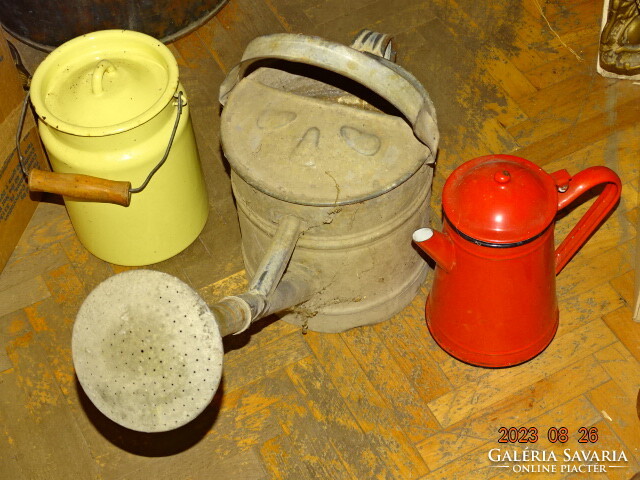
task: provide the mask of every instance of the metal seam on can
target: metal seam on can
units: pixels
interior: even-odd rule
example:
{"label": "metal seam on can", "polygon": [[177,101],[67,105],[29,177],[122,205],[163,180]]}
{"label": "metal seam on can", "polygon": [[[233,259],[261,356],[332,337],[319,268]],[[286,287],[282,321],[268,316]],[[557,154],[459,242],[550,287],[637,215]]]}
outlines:
{"label": "metal seam on can", "polygon": [[[430,189],[430,182],[425,182],[409,207],[402,210],[402,214],[393,217],[391,222],[388,222],[385,229],[376,231],[371,230],[353,235],[327,238],[321,237],[314,237],[307,234],[303,234],[298,241],[298,248],[318,250],[343,250],[372,243],[382,238],[387,236],[404,224],[419,210],[422,205],[426,203]],[[239,211],[242,211],[243,215],[261,231],[271,237],[275,234],[276,226],[255,214],[247,205],[243,197],[236,196],[236,204]]]}

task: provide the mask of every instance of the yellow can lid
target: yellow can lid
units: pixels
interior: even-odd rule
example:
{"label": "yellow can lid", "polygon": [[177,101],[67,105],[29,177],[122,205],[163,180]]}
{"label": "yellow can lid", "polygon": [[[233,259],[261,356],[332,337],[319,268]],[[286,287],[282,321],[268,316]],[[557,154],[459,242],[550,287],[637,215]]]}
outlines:
{"label": "yellow can lid", "polygon": [[175,58],[169,49],[159,41],[142,33],[123,30],[105,30],[84,35],[67,42],[56,49],[40,64],[33,77],[31,88],[31,100],[40,119],[57,130],[74,135],[87,136],[101,136],[114,134],[131,129],[146,122],[158,114],[168,103],[175,93],[178,85],[178,67]]}

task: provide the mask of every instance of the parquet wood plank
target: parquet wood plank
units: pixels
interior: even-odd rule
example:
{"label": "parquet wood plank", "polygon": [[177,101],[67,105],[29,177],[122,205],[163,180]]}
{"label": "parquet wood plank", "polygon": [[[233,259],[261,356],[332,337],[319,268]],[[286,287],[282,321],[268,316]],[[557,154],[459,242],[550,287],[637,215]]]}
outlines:
{"label": "parquet wood plank", "polygon": [[[97,466],[88,451],[80,431],[76,428],[48,364],[46,354],[41,348],[38,333],[31,332],[14,340],[8,347],[9,356],[14,366],[14,370],[6,373],[0,378],[3,382],[2,411],[6,415],[3,423],[13,439],[22,446],[20,464],[27,478],[35,480],[57,478],[99,478]],[[73,457],[73,461],[60,461],[60,457],[69,460]],[[52,442],[53,437],[58,441]]]}
{"label": "parquet wood plank", "polygon": [[237,0],[227,4],[218,15],[198,29],[197,35],[200,37],[224,72],[228,72],[234,65],[240,61],[241,53],[249,42],[258,36],[286,31],[284,27],[264,2],[255,2],[248,0]]}
{"label": "parquet wood plank", "polygon": [[631,307],[625,306],[607,314],[603,318],[604,321],[636,360],[640,362],[640,324],[633,321]]}
{"label": "parquet wood plank", "polygon": [[[473,66],[473,72],[465,83],[474,90],[474,95],[482,97],[485,103],[484,108],[495,115],[496,125],[491,126],[496,130],[501,130],[520,123],[527,119],[527,115],[521,108],[518,100],[521,96],[533,93],[535,89],[506,55],[504,46],[494,44],[495,40],[490,29],[488,33],[472,22],[470,26],[476,35],[484,39],[479,45],[474,47],[474,42],[466,38],[462,43],[463,50],[467,50],[468,58],[456,56],[458,62],[465,61]],[[459,34],[449,24],[448,29],[455,39],[460,39]],[[510,34],[498,31],[494,35],[499,38],[503,36],[508,38]],[[507,148],[514,142],[512,138],[501,147]],[[504,137],[511,136],[505,131],[500,133]],[[480,136],[486,144],[484,136]]]}
{"label": "parquet wood plank", "polygon": [[609,278],[618,276],[628,271],[632,268],[627,258],[616,248],[604,252],[603,255],[592,257],[582,256],[578,253],[570,262],[567,266],[557,277],[557,291],[560,298],[589,291],[599,286],[602,282],[602,278]]}
{"label": "parquet wood plank", "polygon": [[[633,227],[637,231],[637,217],[639,208],[633,204],[633,199],[639,197],[637,183],[632,181],[622,185],[622,194],[620,202],[618,206],[622,213],[621,217],[624,217],[628,223],[628,225]],[[637,199],[635,204],[637,205]]]}
{"label": "parquet wood plank", "polygon": [[[346,471],[341,461],[329,443],[328,431],[311,420],[311,414],[302,397],[296,393],[290,380],[282,369],[252,384],[223,395],[217,395],[221,402],[220,415],[232,415],[240,430],[246,418],[261,411],[270,411],[275,414],[274,419],[279,425],[279,433],[261,444],[260,449],[265,468],[278,478],[307,478],[312,478],[308,455],[312,455],[316,466],[318,455],[334,465],[333,473],[337,476],[328,478],[352,478],[345,475]],[[215,429],[224,427],[217,422],[211,435],[215,435]],[[280,451],[281,445],[286,445],[286,451]]]}
{"label": "parquet wood plank", "polygon": [[[627,242],[635,238],[636,232],[634,226],[629,223],[624,214],[623,208],[618,208],[606,220],[580,249],[577,256],[591,258],[599,255],[615,247],[620,244]],[[587,211],[593,202],[590,201],[576,207],[565,217],[559,219],[556,223],[556,228],[555,235],[557,244],[565,238]]]}
{"label": "parquet wood plank", "polygon": [[548,136],[561,129],[580,124],[599,115],[604,110],[608,109],[608,103],[616,104],[634,100],[640,96],[640,90],[635,88],[623,87],[618,84],[612,85],[605,90],[607,94],[603,100],[602,92],[589,81],[582,83],[590,88],[590,92],[583,98],[581,94],[562,96],[566,100],[556,102],[535,117],[529,113],[529,119],[509,129],[509,133],[517,140],[520,145],[525,146],[542,140]]}
{"label": "parquet wood plank", "polygon": [[639,362],[631,356],[626,348],[618,342],[594,354],[597,359],[628,398],[636,398],[640,387],[640,371],[638,368]]}
{"label": "parquet wood plank", "polygon": [[23,335],[32,330],[33,330],[25,313],[24,310],[17,310],[1,317],[0,318],[0,338],[3,342],[3,344],[7,342]]}
{"label": "parquet wood plank", "polygon": [[495,3],[479,3],[472,0],[434,0],[430,2],[435,14],[448,25],[449,29],[460,39],[465,42],[466,48],[475,52],[496,48],[501,51],[512,53],[518,50],[517,39],[517,33],[521,28],[521,24],[526,14],[519,3],[513,2],[502,5]]}
{"label": "parquet wood plank", "polygon": [[614,278],[610,281],[610,284],[629,307],[633,307],[635,303],[635,279],[636,277],[634,269],[618,277]]}
{"label": "parquet wood plank", "polygon": [[340,336],[334,335],[325,335],[309,332],[306,336],[306,340],[318,360],[328,373],[333,383],[358,423],[378,452],[380,458],[387,466],[396,478],[415,479],[426,473],[427,468],[414,446],[407,438],[405,433],[398,428],[396,419],[393,411],[366,377]]}
{"label": "parquet wood plank", "polygon": [[[29,480],[49,478],[47,473],[40,470],[44,464],[39,464],[39,459],[52,461],[50,453],[42,446],[42,441],[34,441],[26,436],[25,432],[33,433],[33,425],[29,424],[29,417],[23,406],[18,403],[22,399],[18,396],[13,396],[14,402],[10,405],[0,404],[0,420],[3,426],[0,436],[2,447],[0,451],[0,467],[3,477],[18,480]],[[16,387],[12,388],[7,384],[13,380],[15,384],[15,373],[11,371],[0,374],[0,386],[7,395],[15,395]],[[57,469],[59,474],[61,469]],[[35,456],[39,457],[37,461]]]}
{"label": "parquet wood plank", "polygon": [[[601,412],[606,411],[610,419],[607,424],[618,437],[618,441],[615,450],[625,449],[628,454],[628,459],[631,460],[631,464],[637,467],[640,456],[640,424],[638,420],[636,408],[636,394],[632,397],[626,396],[623,390],[612,380],[591,390],[586,396],[596,409]],[[628,446],[633,447],[629,449],[624,448]]]}
{"label": "parquet wood plank", "polygon": [[599,17],[595,17],[585,18],[583,23],[577,26],[573,26],[562,17],[558,17],[559,21],[549,25],[541,15],[533,16],[533,23],[538,25],[539,30],[543,33],[544,42],[541,44],[539,35],[537,42],[535,39],[536,32],[529,30],[528,33],[533,33],[534,38],[529,37],[529,46],[537,48],[541,59],[545,63],[555,60],[561,54],[568,51],[579,62],[589,62],[593,60],[584,58],[577,52],[582,46],[590,44],[594,39],[599,37],[600,26]]}
{"label": "parquet wood plank", "polygon": [[445,375],[453,389],[443,396],[449,395],[470,382],[474,382],[485,373],[485,370],[463,363],[452,357],[438,346],[430,334],[426,325],[424,314],[424,305],[416,310],[414,314],[405,319],[407,329],[421,341],[425,354],[430,356],[433,362],[438,365],[440,369]]}
{"label": "parquet wood plank", "polygon": [[[353,0],[347,3],[339,0],[327,0],[323,2],[311,2],[302,8],[304,12],[313,23],[318,24],[332,21],[348,15],[354,10],[364,8],[374,0]],[[407,4],[408,4],[410,0],[400,0]]]}
{"label": "parquet wood plank", "polygon": [[525,72],[542,67],[546,64],[553,62],[566,55],[569,62],[586,65],[593,65],[593,58],[586,55],[584,46],[592,44],[599,36],[599,21],[594,18],[589,19],[591,23],[586,23],[583,27],[565,31],[558,31],[553,24],[549,25],[539,13],[535,15],[524,15],[518,31],[518,39],[516,43],[518,47],[517,54],[511,59],[521,71]]}
{"label": "parquet wood plank", "polygon": [[[589,478],[600,478],[595,475],[604,475],[604,478],[612,480],[633,480],[632,475],[640,471],[640,464],[629,454],[631,450],[628,445],[624,444],[611,427],[611,422],[608,420],[602,420],[593,425],[598,431],[598,441],[591,447],[595,447],[596,451],[615,451],[617,452],[624,451],[627,458],[627,462],[602,462],[608,467],[605,474],[591,474]],[[604,388],[603,384],[600,388]]]}
{"label": "parquet wood plank", "polygon": [[541,8],[546,18],[551,21],[560,16],[567,17],[575,17],[577,9],[584,8],[583,3],[593,3],[588,0],[569,0],[561,2],[558,2],[546,0],[523,0],[522,3],[523,8],[533,16],[540,15],[540,10]]}
{"label": "parquet wood plank", "polygon": [[595,38],[594,41],[584,46],[575,52],[587,61],[581,62],[576,59],[572,52],[564,50],[555,60],[544,63],[523,73],[523,74],[534,87],[541,90],[558,84],[578,74],[583,74],[587,73],[593,69],[593,63],[588,60],[597,58],[599,50],[599,43]]}
{"label": "parquet wood plank", "polygon": [[260,450],[266,469],[270,472],[272,479],[283,480],[312,480],[307,470],[298,459],[294,457],[294,446],[290,437],[284,433],[263,443]]}
{"label": "parquet wood plank", "polygon": [[[276,315],[255,322],[243,335],[229,336],[224,339],[226,358],[230,360],[237,356],[241,356],[252,351],[255,355],[259,355],[260,350],[270,343],[275,342],[284,336],[301,333],[301,327],[277,320]],[[200,289],[199,292],[205,301],[211,304],[227,295],[235,295],[245,292],[248,284],[245,271],[242,270],[226,278]],[[277,348],[276,344],[271,348]]]}
{"label": "parquet wood plank", "polygon": [[16,338],[24,335],[32,330],[24,310],[18,310],[2,316],[0,316],[0,372],[3,372],[12,368],[13,366],[8,356],[6,348],[10,342]]}
{"label": "parquet wood plank", "polygon": [[[245,463],[248,468],[246,478],[266,478],[265,472],[261,464],[261,460],[256,451],[259,445],[281,433],[274,411],[267,409],[262,409],[252,414],[245,416],[241,422],[236,419],[236,412],[230,411],[221,412],[203,439],[188,449],[184,449],[174,456],[165,455],[160,461],[148,462],[150,467],[161,475],[168,479],[181,477],[186,473],[197,472],[196,478],[205,478],[210,477],[213,466],[219,464],[228,471],[232,472],[232,466],[237,462]],[[224,478],[222,469],[220,476]],[[166,442],[171,441],[168,436]]]}
{"label": "parquet wood plank", "polygon": [[198,292],[207,303],[212,303],[226,296],[242,294],[248,286],[248,282],[245,270],[241,270],[223,279],[201,288]]}
{"label": "parquet wood plank", "polygon": [[20,309],[50,296],[50,293],[41,275],[26,280],[0,291],[0,315],[5,315]]}
{"label": "parquet wood plank", "polygon": [[586,325],[555,339],[544,352],[523,366],[514,367],[504,370],[489,370],[480,375],[475,382],[466,383],[459,388],[429,403],[429,407],[442,426],[447,427],[466,418],[478,409],[486,408],[507,397],[514,392],[555,372],[567,365],[596,352],[616,341],[615,337],[602,321],[594,320]]}
{"label": "parquet wood plank", "polygon": [[[583,100],[591,93],[598,91],[597,97],[599,102],[602,97],[601,89],[614,85],[614,82],[599,76],[589,69],[583,71],[576,72],[566,79],[543,89],[538,90],[527,96],[521,97],[518,101],[520,106],[532,121],[539,115],[554,108],[556,113],[570,107],[573,103],[580,102],[587,103]],[[551,117],[542,117],[546,120]]]}
{"label": "parquet wood plank", "polygon": [[567,4],[560,7],[562,10],[557,16],[552,13],[550,17],[547,11],[543,13],[555,31],[560,35],[565,33],[579,31],[586,27],[599,30],[600,26],[600,21],[602,14],[602,6],[597,2],[585,2],[581,1],[574,4]]}
{"label": "parquet wood plank", "polygon": [[[589,477],[595,480],[604,480],[608,479],[607,475],[604,473],[590,473],[591,477]],[[563,477],[563,480],[575,480],[579,479],[584,476],[584,474],[578,473],[573,473],[565,477]]]}
{"label": "parquet wood plank", "polygon": [[[477,154],[483,154],[493,151],[510,151],[518,146],[497,119],[502,115],[504,124],[511,124],[514,117],[520,118],[520,111],[513,101],[510,104],[505,93],[488,80],[488,74],[479,67],[480,61],[476,60],[477,52],[470,51],[467,45],[461,42],[439,18],[415,29],[422,39],[403,53],[403,65],[414,74],[426,87],[437,109],[442,105],[446,105],[448,115],[438,121],[444,148],[456,144],[460,144]],[[439,78],[448,78],[449,82],[433,81]],[[509,110],[510,105],[517,109],[514,113]],[[456,63],[452,64],[451,58],[457,58]],[[471,158],[471,153],[463,156]]]}
{"label": "parquet wood plank", "polygon": [[[516,4],[509,6],[508,22],[492,21],[493,17],[490,12],[494,5],[480,5],[466,1],[459,2],[448,1],[444,2],[431,2],[430,7],[433,13],[441,19],[451,34],[462,47],[462,54],[453,55],[460,70],[467,68],[461,64],[475,62],[476,69],[481,72],[482,83],[502,91],[495,106],[488,98],[487,107],[496,111],[499,122],[504,126],[510,126],[526,118],[514,100],[523,95],[532,93],[536,90],[510,60],[506,52],[513,48],[511,43],[516,36],[515,32],[521,12]],[[465,58],[464,52],[474,58],[472,62]],[[468,84],[473,85],[479,83],[474,79],[469,79]],[[424,49],[431,49],[431,42],[426,42]]]}
{"label": "parquet wood plank", "polygon": [[311,354],[309,348],[298,331],[280,337],[274,342],[262,344],[259,349],[249,347],[235,355],[226,354],[225,358],[224,369],[225,388],[229,391],[242,386],[290,364],[294,363]]}
{"label": "parquet wood plank", "polygon": [[276,16],[287,32],[294,33],[310,32],[314,28],[314,24],[304,12],[300,5],[308,3],[300,0],[265,0],[265,4],[269,7],[275,16]]}
{"label": "parquet wood plank", "polygon": [[[261,458],[254,447],[248,450],[232,456],[220,459],[220,461],[215,463],[215,476],[218,478],[237,478],[240,474],[243,480],[265,480],[269,478],[264,469]],[[202,461],[200,466],[191,465],[186,480],[206,480],[211,479],[213,467],[208,461]],[[172,478],[177,478],[181,472],[177,470]],[[132,476],[132,480],[136,478]],[[171,473],[165,471],[164,473]]]}
{"label": "parquet wood plank", "polygon": [[460,457],[457,461],[446,465],[424,476],[419,480],[487,480],[494,477],[499,472],[497,468],[492,468],[492,463],[489,459],[487,453],[488,449],[483,446]]}
{"label": "parquet wood plank", "polygon": [[440,431],[419,445],[419,449],[430,469],[434,470],[487,443],[494,443],[499,436],[499,427],[539,426],[538,417],[570,400],[583,394],[594,386],[608,381],[610,377],[592,356],[588,356],[536,382],[530,384],[489,408],[476,410],[471,419],[465,419]]}
{"label": "parquet wood plank", "polygon": [[640,146],[640,131],[637,125],[633,125],[624,130],[616,130],[613,134],[600,139],[595,142],[585,145],[574,152],[557,159],[548,159],[544,162],[544,170],[550,173],[565,168],[572,174],[591,166],[604,165],[614,170],[620,177],[624,188],[630,189],[627,194],[623,191],[623,211],[631,210],[637,205],[637,199],[633,196],[638,192],[633,183],[638,177],[639,166],[634,154]]}
{"label": "parquet wood plank", "polygon": [[[580,30],[586,26],[593,27],[599,27],[602,10],[602,5],[596,2],[584,1],[580,1],[576,2],[572,1],[553,4],[549,2],[540,2],[539,4],[545,17],[549,22],[554,30],[560,35],[573,31]],[[531,2],[535,2],[535,0],[525,0],[525,7],[532,16],[541,15],[540,10],[536,8],[531,8]]]}
{"label": "parquet wood plank", "polygon": [[[542,415],[535,419],[536,425],[540,433],[539,443],[543,445],[546,451],[553,451],[558,459],[557,474],[549,473],[538,474],[538,479],[541,474],[546,478],[560,478],[564,475],[561,471],[561,465],[571,465],[571,462],[563,462],[563,450],[566,446],[559,443],[553,444],[547,441],[546,432],[552,427],[565,426],[571,432],[577,432],[580,427],[585,425],[589,426],[601,419],[600,415],[584,397],[580,396],[568,402],[548,410]],[[495,468],[483,473],[481,471],[476,478],[512,478],[517,474],[510,468]],[[460,469],[457,462],[451,462],[435,472],[443,472],[436,478],[465,478],[461,476],[456,477]],[[475,449],[476,456],[482,455],[487,457],[490,448],[499,448],[495,441]],[[521,445],[516,446],[512,444],[501,450],[513,450],[527,448]],[[478,462],[482,467],[486,464],[484,460]],[[523,478],[533,478],[525,474]],[[514,465],[507,462],[510,467]],[[497,465],[493,462],[492,466]],[[448,477],[444,475],[453,475]]]}
{"label": "parquet wood plank", "polygon": [[542,165],[556,159],[573,153],[588,145],[606,138],[615,131],[623,130],[635,125],[637,116],[637,101],[630,101],[623,104],[617,104],[615,118],[612,118],[611,113],[606,111],[577,124],[563,129],[539,141],[518,150],[516,154]]}
{"label": "parquet wood plank", "polygon": [[[511,98],[515,99],[517,103],[520,98],[535,93],[537,88],[524,73],[519,70],[506,56],[502,51],[494,46],[485,57],[483,62],[489,74],[495,81]],[[525,116],[524,111],[521,116]]]}
{"label": "parquet wood plank", "polygon": [[639,217],[640,219],[640,208],[637,207],[629,211],[625,214],[630,224],[635,225],[637,225],[638,219]]}
{"label": "parquet wood plank", "polygon": [[246,478],[264,478],[264,472],[254,449],[283,432],[274,411],[268,407],[278,400],[267,382],[255,383],[250,390],[239,389],[229,395],[223,394],[224,384],[220,387],[213,401],[199,417],[185,427],[165,433],[149,434],[134,432],[120,427],[100,414],[81,391],[72,392],[79,397],[74,399],[71,409],[75,419],[84,436],[104,478],[120,478],[121,474],[126,472],[125,478],[188,479],[192,474],[196,478],[206,478],[219,462],[223,468],[229,468],[237,462],[247,463]]}
{"label": "parquet wood plank", "polygon": [[360,367],[379,393],[393,409],[398,424],[406,433],[410,441],[414,443],[420,442],[437,430],[440,426],[430,412],[424,399],[419,395],[405,376],[390,351],[373,329],[368,328],[350,330],[341,335],[349,350],[358,362]]}
{"label": "parquet wood plank", "polygon": [[[636,257],[637,244],[636,239],[634,239],[617,246],[616,250],[619,251],[625,260],[629,265],[634,265]],[[625,270],[625,274],[628,270]]]}
{"label": "parquet wood plank", "polygon": [[74,318],[65,318],[59,305],[53,299],[49,298],[26,307],[24,311],[33,331],[37,333],[42,349],[46,354],[50,370],[61,392],[68,398],[76,387],[75,371],[72,363],[71,344],[71,330]]}
{"label": "parquet wood plank", "polygon": [[[428,402],[450,391],[452,386],[442,371],[425,350],[423,341],[406,327],[406,319],[415,316],[420,316],[420,310],[424,305],[424,298],[417,300],[421,305],[419,309],[407,308],[387,322],[383,322],[373,327],[378,334],[383,340],[398,367],[403,373],[414,390],[420,395],[424,402]],[[429,335],[425,325],[424,331],[420,332],[420,336]]]}
{"label": "parquet wood plank", "polygon": [[[0,450],[0,467],[4,476],[17,480],[28,480],[21,464],[23,460],[20,450],[21,445],[17,444],[15,439],[7,427],[8,422],[4,419],[8,411],[0,411],[0,420],[3,425],[0,435],[0,440],[2,447]],[[0,373],[0,386],[5,386],[7,379],[13,372]]]}
{"label": "parquet wood plank", "polygon": [[28,281],[53,269],[55,269],[69,263],[67,256],[59,243],[54,243],[48,247],[40,249],[29,255],[20,257],[13,255],[5,267],[0,276],[0,292],[1,292],[17,284]]}
{"label": "parquet wood plank", "polygon": [[[301,443],[297,430],[306,430],[318,438],[305,441],[310,445],[319,442],[328,446],[331,450],[319,456],[301,455],[305,462],[324,463],[333,470],[311,478],[350,478],[357,479],[365,477],[370,478],[389,479],[393,478],[388,467],[381,459],[375,445],[370,443],[368,437],[360,427],[325,371],[312,356],[286,368],[287,374],[304,403],[295,400],[291,401],[289,395],[284,403],[290,420],[292,412],[297,418],[301,416],[303,411],[309,418],[301,425],[294,423],[283,427],[297,444]],[[320,444],[316,449],[319,453],[327,450]]]}
{"label": "parquet wood plank", "polygon": [[[277,321],[277,317],[273,316],[262,319],[253,324],[247,331],[242,334],[235,336],[228,336],[224,338],[225,358],[228,363],[235,362],[236,357],[241,362],[243,357],[247,355],[253,355],[257,361],[261,352],[265,349],[271,350],[275,353],[278,349],[277,342],[284,337],[288,337],[286,344],[292,346],[298,353],[301,357],[309,353],[305,346],[301,333],[301,328],[281,321]],[[246,375],[251,375],[248,371]]]}
{"label": "parquet wood plank", "polygon": [[[175,50],[179,53],[185,64],[181,71],[181,77],[184,83],[190,86],[188,92],[190,99],[191,115],[208,191],[210,203],[214,203],[228,197],[230,193],[230,184],[221,155],[219,137],[219,114],[221,107],[218,101],[219,85],[225,79],[225,74],[212,56],[210,51],[205,45],[198,35],[189,35],[179,40],[173,44]],[[222,176],[228,178],[226,182],[215,181]]]}
{"label": "parquet wood plank", "polygon": [[[238,221],[231,198],[231,187],[227,164],[221,152],[219,136],[219,116],[221,107],[217,99],[219,87],[225,75],[197,33],[184,37],[173,44],[184,64],[181,73],[182,81],[189,86],[192,119],[209,199],[209,218],[202,232],[196,241],[180,255],[181,272],[189,283],[197,289],[216,280],[229,276],[242,268],[240,249],[240,235]],[[220,252],[225,252],[226,260],[222,262]]]}
{"label": "parquet wood plank", "polygon": [[89,293],[85,288],[83,284],[77,275],[71,264],[68,264],[48,272],[44,276],[44,280],[53,300],[59,305],[65,318],[72,322],[76,315],[85,297]]}
{"label": "parquet wood plank", "polygon": [[113,271],[110,265],[89,253],[80,242],[76,236],[72,236],[61,241],[62,247],[76,274],[87,290],[92,290],[101,282],[113,275]]}
{"label": "parquet wood plank", "polygon": [[[559,479],[566,475],[567,469],[582,463],[571,460],[572,455],[568,461],[564,454],[565,449],[569,448],[571,452],[584,449],[576,440],[580,437],[578,432],[581,427],[590,427],[603,418],[600,414],[583,395],[551,410],[536,419],[536,425],[539,430],[539,444],[545,451],[554,453],[557,460],[550,462],[556,466],[556,473],[537,473],[538,479],[542,474],[545,479]],[[563,427],[567,428],[569,438],[567,443],[553,443],[548,440],[547,433],[550,428],[559,428]],[[530,479],[536,477],[535,473],[524,474],[524,478]],[[513,469],[510,476],[515,476]],[[495,478],[510,478],[504,476]]]}
{"label": "parquet wood plank", "polygon": [[576,295],[562,297],[559,302],[560,317],[558,330],[556,335],[561,336],[568,332],[572,331],[596,319],[604,316],[624,306],[624,302],[618,293],[613,289],[609,283],[605,282],[592,289]]}
{"label": "parquet wood plank", "polygon": [[518,18],[516,24],[516,34],[513,40],[513,48],[509,50],[508,57],[520,71],[525,72],[555,59],[548,56],[551,55],[559,55],[558,50],[548,48],[548,44],[554,36],[548,29],[546,24],[537,16],[530,15],[525,11]]}
{"label": "parquet wood plank", "polygon": [[73,228],[65,209],[63,205],[44,201],[39,204],[12,255],[13,258],[21,258],[35,253],[37,251],[49,247],[55,243],[74,234]]}
{"label": "parquet wood plank", "polygon": [[200,256],[194,256],[192,264],[184,266],[184,271],[191,285],[197,288],[208,285],[211,281],[225,278],[233,274],[243,267],[241,249],[241,236],[237,216],[230,199],[216,204],[215,211],[211,212],[207,224],[197,240],[202,248]]}
{"label": "parquet wood plank", "polygon": [[348,11],[335,18],[331,12],[326,19],[315,24],[308,32],[319,35],[328,39],[342,43],[349,44],[358,32],[364,28],[395,36],[394,47],[398,53],[399,64],[402,64],[403,53],[409,48],[417,46],[402,40],[404,32],[423,25],[436,18],[429,2],[415,2],[404,0],[376,0],[367,2],[356,8],[352,8],[345,4]]}

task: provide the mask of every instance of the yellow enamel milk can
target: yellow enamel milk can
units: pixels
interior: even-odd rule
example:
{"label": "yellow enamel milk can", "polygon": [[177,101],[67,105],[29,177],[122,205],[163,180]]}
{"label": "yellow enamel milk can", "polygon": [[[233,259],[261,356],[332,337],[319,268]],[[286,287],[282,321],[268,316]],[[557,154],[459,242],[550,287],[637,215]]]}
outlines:
{"label": "yellow enamel milk can", "polygon": [[188,99],[180,82],[177,62],[168,48],[152,37],[133,31],[105,30],[78,37],[57,48],[38,67],[32,79],[30,97],[38,117],[39,131],[54,172],[29,171],[30,189],[62,194],[73,226],[82,244],[97,257],[119,265],[145,265],[165,260],[186,248],[201,232],[208,216],[208,200],[189,112]]}

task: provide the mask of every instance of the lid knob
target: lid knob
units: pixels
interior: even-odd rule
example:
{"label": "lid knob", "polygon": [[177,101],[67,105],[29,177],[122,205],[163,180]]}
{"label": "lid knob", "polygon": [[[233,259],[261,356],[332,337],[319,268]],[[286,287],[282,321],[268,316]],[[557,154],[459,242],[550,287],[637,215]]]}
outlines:
{"label": "lid knob", "polygon": [[505,169],[506,170],[499,171],[495,173],[494,178],[495,181],[501,184],[506,184],[510,182],[511,180],[511,175],[509,171]]}
{"label": "lid knob", "polygon": [[103,60],[98,63],[92,74],[92,92],[96,95],[103,94],[103,82],[105,73],[113,73],[116,71],[116,67],[112,63],[107,60]]}

